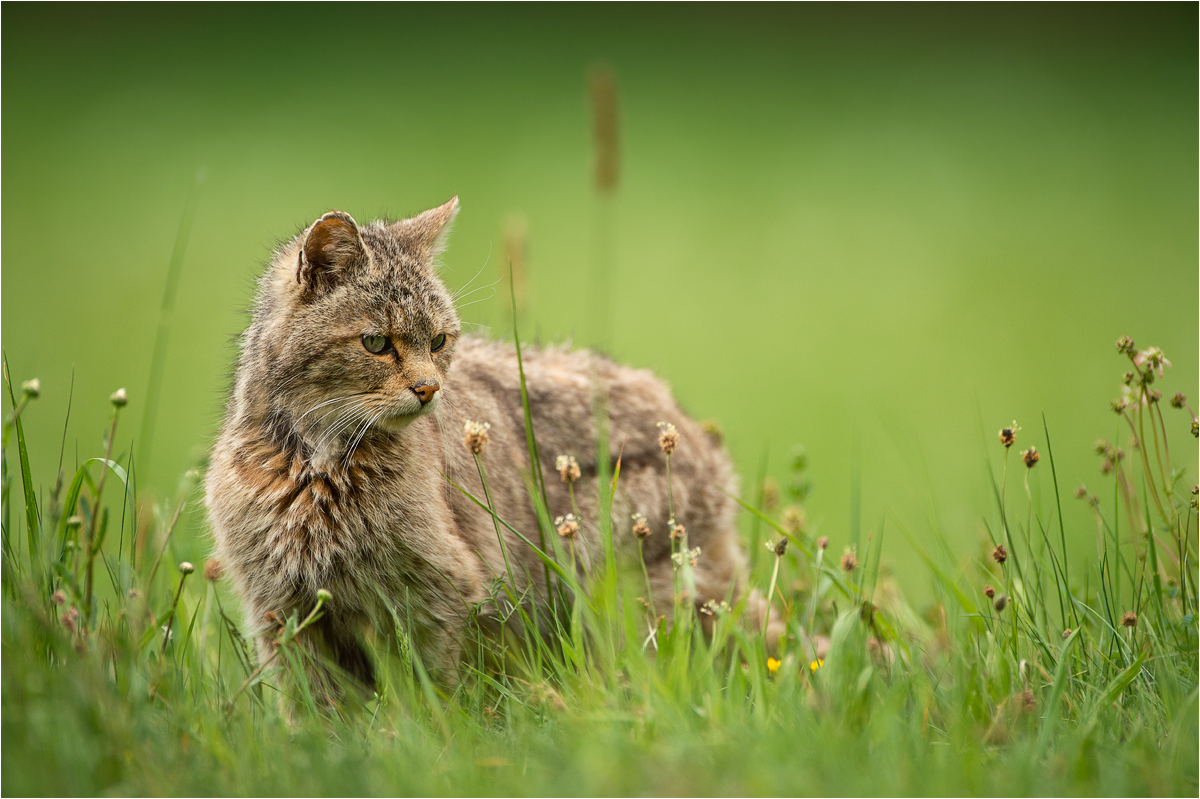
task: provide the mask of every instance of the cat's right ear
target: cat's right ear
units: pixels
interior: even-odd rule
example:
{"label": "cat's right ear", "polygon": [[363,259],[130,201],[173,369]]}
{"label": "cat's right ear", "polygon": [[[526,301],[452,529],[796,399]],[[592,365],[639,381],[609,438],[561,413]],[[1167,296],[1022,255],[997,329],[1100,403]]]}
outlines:
{"label": "cat's right ear", "polygon": [[368,259],[356,222],[350,215],[339,211],[331,211],[318,219],[305,233],[298,257],[296,278],[299,283],[314,292],[334,287],[344,275]]}

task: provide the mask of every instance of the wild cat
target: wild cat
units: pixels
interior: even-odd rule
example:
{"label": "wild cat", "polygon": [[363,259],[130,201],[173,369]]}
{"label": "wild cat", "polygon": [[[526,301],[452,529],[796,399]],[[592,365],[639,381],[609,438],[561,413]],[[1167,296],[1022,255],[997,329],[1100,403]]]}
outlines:
{"label": "wild cat", "polygon": [[[219,556],[242,600],[245,624],[256,637],[260,661],[268,658],[280,619],[312,609],[322,588],[333,594],[322,618],[297,641],[371,687],[375,670],[361,638],[370,625],[391,628],[390,606],[412,621],[415,643],[426,666],[452,682],[472,610],[486,605],[489,583],[507,570],[492,518],[450,483],[483,498],[483,487],[462,433],[467,422],[487,423],[489,442],[481,454],[497,514],[536,540],[537,520],[522,473],[530,470],[515,348],[464,333],[451,296],[434,267],[459,206],[456,198],[410,219],[359,226],[348,214],[330,211],[278,249],[260,281],[251,324],[242,336],[235,381],[206,478],[206,502]],[[597,522],[596,457],[593,394],[598,388],[607,395],[610,459],[620,458],[620,476],[611,514],[615,550],[619,558],[638,557],[632,515],[643,514],[652,533],[644,542],[644,556],[656,607],[670,610],[673,585],[665,455],[659,443],[659,421],[675,425],[679,442],[670,459],[674,514],[701,553],[695,565],[695,604],[735,597],[746,568],[734,527],[736,481],[726,452],[679,409],[665,384],[648,372],[621,366],[590,351],[524,348],[523,360],[551,515],[573,510],[567,486],[553,470],[555,455],[574,456],[581,472],[574,486],[582,527],[576,539],[582,563],[604,562]],[[501,527],[516,582],[545,602],[543,563],[525,542]],[[760,618],[764,602],[755,595],[751,612]]]}

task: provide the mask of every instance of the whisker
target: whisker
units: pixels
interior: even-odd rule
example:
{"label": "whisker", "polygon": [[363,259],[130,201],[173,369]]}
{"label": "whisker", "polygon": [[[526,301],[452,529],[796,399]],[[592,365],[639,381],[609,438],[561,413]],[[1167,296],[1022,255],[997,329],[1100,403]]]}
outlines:
{"label": "whisker", "polygon": [[490,241],[489,244],[489,252],[484,263],[473,277],[456,292],[451,297],[455,297],[472,284],[486,268],[490,260],[490,256],[492,251],[492,246]]}

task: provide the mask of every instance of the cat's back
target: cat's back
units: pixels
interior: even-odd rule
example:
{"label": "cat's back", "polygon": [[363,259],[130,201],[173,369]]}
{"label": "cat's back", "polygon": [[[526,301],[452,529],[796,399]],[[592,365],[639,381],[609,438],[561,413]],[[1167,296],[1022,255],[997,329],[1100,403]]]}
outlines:
{"label": "cat's back", "polygon": [[[538,347],[522,346],[521,359],[537,440],[546,455],[572,454],[583,463],[594,463],[595,417],[602,402],[609,420],[609,449],[615,458],[619,453],[625,463],[650,458],[662,461],[659,422],[673,423],[680,432],[682,443],[673,464],[686,469],[696,460],[726,475],[729,471],[728,460],[718,442],[704,432],[677,404],[667,383],[651,371],[617,364],[608,358],[588,350],[572,350],[565,346]],[[447,400],[461,412],[492,413],[496,418],[478,415],[477,420],[505,424],[524,438],[524,419],[520,388],[520,371],[515,346],[474,336],[462,337],[448,383]]]}

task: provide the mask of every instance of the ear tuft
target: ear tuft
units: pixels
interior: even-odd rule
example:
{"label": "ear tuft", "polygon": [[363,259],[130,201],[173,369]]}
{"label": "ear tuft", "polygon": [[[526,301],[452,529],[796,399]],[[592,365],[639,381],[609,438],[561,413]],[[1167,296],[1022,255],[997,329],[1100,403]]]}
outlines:
{"label": "ear tuft", "polygon": [[298,261],[297,281],[313,289],[335,285],[340,276],[366,259],[366,251],[361,239],[357,225],[351,215],[338,211],[332,211],[325,214],[312,225],[305,235]]}
{"label": "ear tuft", "polygon": [[394,223],[389,228],[393,235],[414,250],[424,259],[432,259],[444,251],[449,232],[460,207],[456,196],[442,205],[424,212],[414,217]]}

